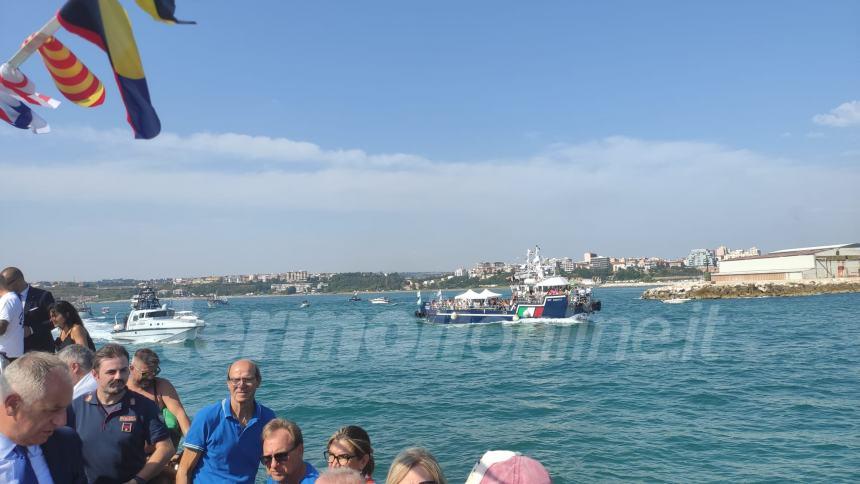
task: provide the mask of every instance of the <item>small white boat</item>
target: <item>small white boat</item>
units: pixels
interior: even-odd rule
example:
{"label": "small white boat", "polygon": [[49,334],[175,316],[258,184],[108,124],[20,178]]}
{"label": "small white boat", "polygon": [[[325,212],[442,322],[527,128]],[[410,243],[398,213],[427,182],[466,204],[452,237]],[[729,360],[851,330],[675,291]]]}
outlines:
{"label": "small white boat", "polygon": [[687,302],[691,300],[690,298],[674,298],[670,299],[664,300],[662,302],[666,304],[679,304]]}
{"label": "small white boat", "polygon": [[305,300],[301,302],[300,308],[306,308],[310,306],[310,302],[306,300]]}
{"label": "small white boat", "polygon": [[376,297],[378,298],[373,298],[369,300],[371,304],[390,304],[390,300],[386,297]]}
{"label": "small white boat", "polygon": [[106,314],[110,313],[111,309],[110,307],[102,307],[101,309],[101,313],[102,315],[106,315]]}
{"label": "small white boat", "polygon": [[205,327],[205,322],[191,311],[176,311],[165,304],[161,305],[154,292],[151,288],[143,288],[134,307],[123,323],[119,314],[115,316],[115,324],[110,336],[113,340],[122,343],[142,344],[161,343],[179,343],[189,340],[194,340]]}
{"label": "small white boat", "polygon": [[207,299],[207,306],[210,308],[214,308],[220,306],[228,305],[229,303],[228,299],[224,296],[219,297],[216,292],[214,295],[210,295]]}
{"label": "small white boat", "polygon": [[81,318],[84,319],[93,317],[92,309],[85,301],[80,301],[74,305]]}

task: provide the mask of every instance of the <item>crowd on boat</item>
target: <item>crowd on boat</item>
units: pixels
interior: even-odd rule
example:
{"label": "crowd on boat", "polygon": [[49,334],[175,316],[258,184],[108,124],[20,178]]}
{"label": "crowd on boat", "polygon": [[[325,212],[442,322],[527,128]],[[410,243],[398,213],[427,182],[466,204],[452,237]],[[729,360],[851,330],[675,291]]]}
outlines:
{"label": "crowd on boat", "polygon": [[[328,467],[320,472],[306,458],[301,426],[276,414],[256,399],[256,391],[264,381],[260,365],[244,358],[230,363],[225,374],[229,397],[200,409],[192,418],[185,411],[176,388],[160,375],[162,362],[152,348],[139,348],[132,356],[121,344],[109,343],[96,350],[76,311],[54,301],[49,292],[28,285],[19,269],[13,267],[0,271],[0,402],[0,482],[29,484],[74,483],[106,484],[255,482],[260,465],[264,467],[270,483],[309,484],[374,484],[375,458],[369,435],[361,426],[346,425],[332,434],[322,452]],[[468,477],[466,483],[550,483],[550,476],[538,461],[511,451],[490,451],[483,455]],[[397,454],[387,471],[386,484],[448,484],[443,469],[428,449],[410,447]],[[50,326],[59,326],[61,337],[51,342]]]}
{"label": "crowd on boat", "polygon": [[453,310],[490,309],[507,310],[514,307],[518,304],[542,304],[547,296],[569,296],[574,303],[580,298],[590,297],[592,293],[591,288],[552,287],[545,290],[531,288],[522,292],[512,291],[511,298],[503,298],[501,294],[495,293],[486,289],[480,293],[471,290],[448,299],[443,298],[440,291],[436,298],[429,301],[429,308],[437,310]]}

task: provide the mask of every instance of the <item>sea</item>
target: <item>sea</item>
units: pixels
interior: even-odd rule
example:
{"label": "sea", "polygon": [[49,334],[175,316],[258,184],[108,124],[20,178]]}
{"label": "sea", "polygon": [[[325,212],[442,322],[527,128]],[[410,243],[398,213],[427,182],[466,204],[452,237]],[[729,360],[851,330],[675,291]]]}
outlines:
{"label": "sea", "polygon": [[[300,425],[304,435],[304,459],[322,470],[326,441],[341,425],[360,425],[371,435],[376,463],[375,478],[383,483],[392,458],[403,448],[422,445],[436,456],[450,482],[462,482],[486,450],[515,450],[543,462],[555,483],[609,481],[685,482],[743,481],[860,482],[860,293],[803,297],[715,300],[671,305],[639,298],[643,288],[596,288],[604,307],[590,322],[527,320],[506,324],[440,326],[415,319],[416,293],[361,294],[363,301],[348,302],[349,295],[327,295],[231,298],[227,306],[211,309],[201,300],[173,300],[172,307],[197,311],[206,321],[206,330],[195,342],[151,346],[161,357],[162,376],[174,382],[189,415],[227,396],[226,369],[234,359],[251,358],[260,363],[263,377],[257,400]],[[110,315],[86,321],[98,345],[107,341],[115,312],[128,311],[127,303],[113,303]],[[388,295],[392,305],[371,305],[369,297]],[[304,298],[312,305],[300,310]]]}

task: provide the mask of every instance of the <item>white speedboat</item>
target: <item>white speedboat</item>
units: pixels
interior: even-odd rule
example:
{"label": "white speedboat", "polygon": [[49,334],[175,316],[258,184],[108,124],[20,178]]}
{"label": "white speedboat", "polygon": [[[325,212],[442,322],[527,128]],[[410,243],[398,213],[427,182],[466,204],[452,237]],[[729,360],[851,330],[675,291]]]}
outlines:
{"label": "white speedboat", "polygon": [[205,322],[191,311],[178,311],[161,304],[151,288],[144,288],[140,292],[134,307],[125,320],[121,321],[121,315],[116,315],[114,328],[110,335],[116,342],[138,344],[165,343],[178,343],[196,339],[205,326]]}
{"label": "white speedboat", "polygon": [[373,298],[369,300],[371,304],[390,304],[390,300],[386,297],[376,297],[378,298]]}
{"label": "white speedboat", "polygon": [[667,299],[662,301],[663,303],[668,304],[679,304],[687,302],[691,300],[690,298],[673,298],[671,299]]}
{"label": "white speedboat", "polygon": [[300,308],[306,308],[310,306],[310,302],[306,300],[305,300],[301,303]]}

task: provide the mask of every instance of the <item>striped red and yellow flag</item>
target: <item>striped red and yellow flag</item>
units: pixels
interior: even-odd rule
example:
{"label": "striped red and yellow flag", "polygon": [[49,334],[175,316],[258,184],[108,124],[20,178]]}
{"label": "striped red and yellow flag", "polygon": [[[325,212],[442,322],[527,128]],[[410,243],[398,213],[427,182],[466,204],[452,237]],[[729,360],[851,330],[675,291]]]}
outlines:
{"label": "striped red and yellow flag", "polygon": [[94,107],[102,104],[105,99],[105,88],[103,84],[71,51],[55,38],[51,37],[39,47],[39,52],[58,89],[66,98],[82,107]]}

